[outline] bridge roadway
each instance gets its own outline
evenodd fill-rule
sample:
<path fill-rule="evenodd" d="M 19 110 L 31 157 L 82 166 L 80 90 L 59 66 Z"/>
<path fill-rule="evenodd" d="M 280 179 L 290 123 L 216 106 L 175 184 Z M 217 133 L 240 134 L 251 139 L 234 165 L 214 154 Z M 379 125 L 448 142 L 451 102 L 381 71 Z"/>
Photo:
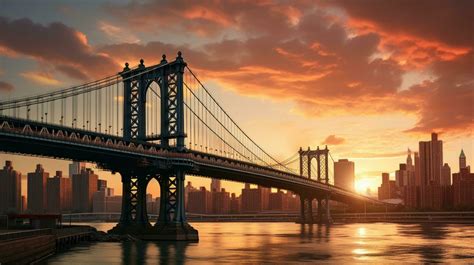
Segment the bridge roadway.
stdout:
<path fill-rule="evenodd" d="M 163 169 L 173 165 L 185 165 L 190 167 L 186 175 L 193 175 L 256 184 L 264 186 L 284 189 L 300 193 L 305 192 L 315 197 L 329 195 L 331 200 L 349 203 L 371 203 L 380 204 L 381 202 L 332 185 L 326 184 L 294 174 L 272 168 L 227 157 L 213 155 L 191 150 L 183 152 L 177 152 L 170 149 L 163 149 L 157 144 L 148 142 L 132 141 L 127 142 L 120 137 L 73 128 L 8 117 L 0 116 L 0 151 L 12 153 L 33 155 L 52 158 L 84 161 L 96 163 L 105 169 L 113 171 L 118 171 L 117 165 L 127 168 L 137 167 L 155 169 Z"/>
<path fill-rule="evenodd" d="M 474 211 L 465 211 L 463 212 L 381 212 L 359 213 L 332 213 L 331 216 L 335 222 L 342 223 L 371 222 L 384 222 L 407 223 L 455 223 L 474 224 Z M 187 213 L 188 220 L 195 222 L 293 222 L 299 218 L 299 213 L 269 212 L 262 212 L 264 213 L 242 214 L 205 214 Z M 62 214 L 63 223 L 74 222 L 90 222 L 99 221 L 114 222 L 119 220 L 121 212 L 102 213 L 97 212 L 95 213 L 80 213 Z M 156 220 L 159 216 L 155 214 L 148 214 L 150 220 Z"/>

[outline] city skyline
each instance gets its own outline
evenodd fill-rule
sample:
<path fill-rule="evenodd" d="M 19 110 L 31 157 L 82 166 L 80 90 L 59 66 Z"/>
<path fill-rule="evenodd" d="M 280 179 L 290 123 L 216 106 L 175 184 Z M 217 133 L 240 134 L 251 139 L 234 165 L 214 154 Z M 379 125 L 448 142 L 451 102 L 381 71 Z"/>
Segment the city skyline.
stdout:
<path fill-rule="evenodd" d="M 474 263 L 474 126 L 474 0 L 252 0 L 0 0 L 0 265 L 40 263 L 69 264 L 126 264 L 261 263 L 297 264 Z"/>
<path fill-rule="evenodd" d="M 245 184 L 236 182 L 221 180 L 212 180 L 204 178 L 190 176 L 189 179 L 192 183 L 197 183 L 196 187 L 204 186 L 209 187 L 208 191 L 212 191 L 213 185 L 224 188 L 229 192 L 240 196 L 242 188 L 244 188 Z M 382 183 L 381 175 L 388 173 L 391 180 L 395 180 L 397 175 L 398 168 L 391 170 L 381 170 L 379 175 L 375 177 L 378 179 L 375 187 L 358 186 L 356 173 L 353 188 L 356 192 L 373 197 L 377 197 L 377 190 Z M 79 162 L 72 162 L 61 161 L 67 164 L 63 167 L 68 170 L 52 169 L 45 169 L 43 164 L 39 163 L 34 164 L 34 168 L 41 166 L 44 171 L 54 176 L 53 172 L 69 172 L 69 175 L 63 174 L 66 178 L 70 178 L 72 173 L 76 174 L 80 173 L 80 169 L 84 169 L 87 167 L 94 167 L 94 164 Z M 109 187 L 113 189 L 116 195 L 121 195 L 121 189 L 120 185 L 115 185 L 114 178 L 120 175 L 113 175 L 109 172 L 94 168 L 94 170 L 100 179 L 109 180 Z M 458 154 L 457 161 L 452 164 L 443 161 L 444 165 L 448 164 L 452 174 L 459 172 L 460 163 L 471 165 L 468 158 L 465 154 L 464 149 L 461 149 Z M 28 199 L 27 186 L 28 188 L 27 176 L 34 173 L 33 169 L 22 171 L 13 163 L 16 171 L 22 174 L 22 188 L 21 195 Z M 159 196 L 159 184 L 155 181 L 151 181 L 147 188 L 147 193 L 152 194 L 153 198 Z M 406 162 L 407 153 L 411 159 L 413 152 L 419 154 L 418 150 L 408 148 L 405 154 L 401 155 L 402 159 L 394 161 L 398 167 L 400 163 Z M 344 178 L 338 186 L 346 189 L 350 189 L 347 183 L 347 171 L 340 171 Z M 352 163 L 352 169 L 357 168 L 357 164 L 352 161 L 343 158 L 335 161 L 334 166 L 337 162 L 342 163 Z M 50 161 L 54 163 L 56 160 L 44 158 L 29 157 L 38 161 Z M 462 154 L 463 158 L 462 163 L 458 156 Z M 334 183 L 334 178 L 330 180 Z M 277 188 L 272 188 L 273 192 Z M 416 162 L 412 161 L 413 165 Z M 335 177 L 334 174 L 330 176 Z"/>
<path fill-rule="evenodd" d="M 393 25 L 376 15 L 373 9 L 358 10 L 353 4 L 336 1 L 312 6 L 302 3 L 291 5 L 283 3 L 268 4 L 248 3 L 244 10 L 241 4 L 223 4 L 218 8 L 197 3 L 187 6 L 171 3 L 160 4 L 152 2 L 137 3 L 130 6 L 119 3 L 109 4 L 99 1 L 75 6 L 69 3 L 30 3 L 31 8 L 26 9 L 19 3 L 5 1 L 0 12 L 0 64 L 0 97 L 10 98 L 57 90 L 121 70 L 125 61 L 135 65 L 142 57 L 148 65 L 161 61 L 161 52 L 172 54 L 181 49 L 191 65 L 196 68 L 216 97 L 249 135 L 280 160 L 287 158 L 300 147 L 328 144 L 336 159 L 348 159 L 355 162 L 356 190 L 362 192 L 369 188 L 374 192 L 380 183 L 380 172 L 395 172 L 408 147 L 415 151 L 417 142 L 433 131 L 438 132 L 445 142 L 445 162 L 455 165 L 458 150 L 464 149 L 469 164 L 473 164 L 472 123 L 472 61 L 472 45 L 436 19 L 429 19 L 425 26 L 408 24 L 418 20 L 416 12 L 423 4 L 411 3 L 406 23 Z M 25 173 L 30 163 L 40 163 L 52 173 L 57 169 L 67 172 L 66 161 L 45 160 L 0 154 L 0 160 L 11 160 Z M 48 34 L 53 42 L 62 43 L 73 52 L 68 52 L 42 40 L 42 34 L 28 34 L 28 40 L 13 36 L 13 32 L 31 32 Z M 170 18 L 163 21 L 148 11 L 155 8 L 176 11 L 182 19 Z M 467 15 L 455 15 L 448 23 L 466 35 Z M 120 178 L 99 172 L 119 192 Z M 436 15 L 446 9 L 442 4 L 431 7 Z M 268 84 L 261 84 L 255 74 L 267 75 Z M 239 191 L 243 184 L 227 184 L 230 191 Z M 274 23 L 260 23 L 261 14 L 266 14 Z M 387 5 L 379 11 L 389 15 L 394 7 Z M 161 32 L 150 28 L 149 23 L 159 23 Z M 119 16 L 127 8 L 132 9 L 127 15 Z M 192 179 L 207 185 L 207 179 Z M 462 5 L 455 10 L 466 12 Z M 319 34 L 310 34 L 311 28 Z M 175 29 L 184 34 L 176 35 Z M 221 69 L 215 65 L 227 66 Z M 70 57 L 75 52 L 77 58 Z"/>

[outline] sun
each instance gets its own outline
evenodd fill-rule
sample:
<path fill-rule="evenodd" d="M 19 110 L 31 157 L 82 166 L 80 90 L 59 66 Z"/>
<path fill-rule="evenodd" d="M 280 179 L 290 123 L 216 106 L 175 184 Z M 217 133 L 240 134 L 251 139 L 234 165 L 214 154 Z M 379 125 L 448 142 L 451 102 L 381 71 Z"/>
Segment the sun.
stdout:
<path fill-rule="evenodd" d="M 367 192 L 368 187 L 372 192 L 373 194 L 375 187 L 376 189 L 375 183 L 368 178 L 360 178 L 355 181 L 355 186 L 356 192 L 363 194 L 366 194 Z"/>

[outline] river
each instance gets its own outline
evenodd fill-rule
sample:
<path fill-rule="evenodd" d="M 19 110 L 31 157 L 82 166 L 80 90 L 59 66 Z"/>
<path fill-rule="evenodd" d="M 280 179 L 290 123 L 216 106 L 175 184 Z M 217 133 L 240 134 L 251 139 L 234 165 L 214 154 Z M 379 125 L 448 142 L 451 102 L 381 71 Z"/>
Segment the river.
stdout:
<path fill-rule="evenodd" d="M 46 260 L 47 264 L 164 264 L 255 263 L 269 262 L 276 263 L 326 262 L 333 263 L 432 263 L 436 262 L 451 263 L 474 263 L 474 225 L 438 224 L 434 225 L 424 224 L 394 224 L 390 223 L 346 224 L 328 226 L 303 226 L 292 223 L 247 223 L 195 223 L 191 224 L 199 231 L 200 242 L 196 243 L 172 242 L 161 242 L 83 243 L 75 246 L 64 252 L 59 253 Z M 115 225 L 107 223 L 86 223 L 104 232 Z"/>

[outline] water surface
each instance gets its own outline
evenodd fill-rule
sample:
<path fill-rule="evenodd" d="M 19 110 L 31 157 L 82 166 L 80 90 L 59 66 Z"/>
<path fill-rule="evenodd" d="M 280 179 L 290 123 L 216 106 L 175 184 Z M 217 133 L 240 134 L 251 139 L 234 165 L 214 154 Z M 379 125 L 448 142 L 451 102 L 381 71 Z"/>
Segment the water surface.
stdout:
<path fill-rule="evenodd" d="M 434 225 L 424 224 L 392 224 L 388 223 L 350 224 L 326 226 L 312 225 L 302 225 L 291 223 L 194 223 L 193 225 L 199 232 L 200 241 L 196 243 L 172 242 L 161 242 L 85 243 L 74 247 L 65 252 L 57 254 L 45 262 L 49 264 L 148 264 L 167 263 L 175 264 L 244 263 L 260 263 L 264 262 L 285 263 L 317 262 L 342 263 L 431 263 L 435 262 L 452 263 L 474 263 L 474 226 L 441 224 Z M 106 231 L 115 225 L 110 223 L 89 223 L 99 230 Z"/>

